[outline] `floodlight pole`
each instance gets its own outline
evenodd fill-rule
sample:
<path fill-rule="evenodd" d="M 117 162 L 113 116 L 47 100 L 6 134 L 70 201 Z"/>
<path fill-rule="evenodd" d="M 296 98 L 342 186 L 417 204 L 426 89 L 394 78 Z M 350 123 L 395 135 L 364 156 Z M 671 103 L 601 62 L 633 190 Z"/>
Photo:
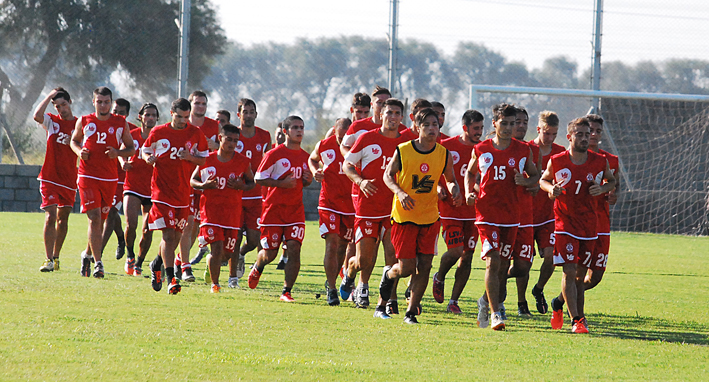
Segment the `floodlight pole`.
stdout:
<path fill-rule="evenodd" d="M 186 97 L 186 86 L 188 77 L 189 59 L 190 22 L 191 18 L 191 0 L 181 0 L 180 18 L 178 27 L 180 31 L 178 63 L 178 98 L 182 98 Z"/>
<path fill-rule="evenodd" d="M 592 70 L 592 76 L 591 80 L 592 90 L 596 91 L 600 91 L 601 71 L 601 48 L 602 26 L 603 0 L 595 0 L 594 13 L 594 22 L 593 33 L 594 37 L 593 48 L 594 52 Z M 600 109 L 600 98 L 592 98 L 592 105 L 599 113 Z"/>
<path fill-rule="evenodd" d="M 389 42 L 389 56 L 388 79 L 388 88 L 395 97 L 397 93 L 395 89 L 397 78 L 396 70 L 397 66 L 398 46 L 398 4 L 399 0 L 390 0 L 390 19 Z"/>

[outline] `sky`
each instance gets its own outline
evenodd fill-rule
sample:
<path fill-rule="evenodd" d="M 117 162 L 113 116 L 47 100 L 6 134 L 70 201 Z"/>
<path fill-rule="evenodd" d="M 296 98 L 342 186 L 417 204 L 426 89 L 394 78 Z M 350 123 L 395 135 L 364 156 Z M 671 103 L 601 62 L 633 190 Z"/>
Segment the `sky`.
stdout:
<path fill-rule="evenodd" d="M 460 41 L 470 41 L 481 44 L 501 54 L 512 62 L 522 62 L 530 69 L 541 67 L 546 57 L 565 56 L 578 64 L 579 72 L 591 66 L 595 0 L 439 0 L 435 1 L 401 0 L 399 4 L 399 40 L 413 38 L 433 43 L 444 53 L 452 54 Z M 359 0 L 352 2 L 337 0 L 307 0 L 297 1 L 275 0 L 241 1 L 227 0 L 211 0 L 218 10 L 218 17 L 229 39 L 247 45 L 269 41 L 288 43 L 299 37 L 313 38 L 346 35 L 358 35 L 377 38 L 387 38 L 389 26 L 389 0 Z M 660 61 L 672 58 L 708 59 L 709 53 L 709 0 L 613 0 L 604 2 L 602 62 L 621 61 L 631 65 L 641 61 Z"/>

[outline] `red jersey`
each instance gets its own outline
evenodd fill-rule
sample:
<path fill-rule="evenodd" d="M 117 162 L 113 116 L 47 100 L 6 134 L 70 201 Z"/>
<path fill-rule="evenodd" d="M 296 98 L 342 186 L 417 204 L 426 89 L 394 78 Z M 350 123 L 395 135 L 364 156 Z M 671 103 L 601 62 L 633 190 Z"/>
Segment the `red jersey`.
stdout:
<path fill-rule="evenodd" d="M 151 201 L 165 204 L 174 208 L 188 208 L 191 203 L 191 196 L 190 177 L 195 165 L 189 161 L 181 160 L 177 155 L 187 149 L 193 156 L 205 157 L 209 154 L 206 138 L 200 129 L 188 123 L 185 128 L 178 130 L 172 128 L 171 123 L 166 124 L 154 127 L 143 144 L 143 152 L 149 155 L 155 155 L 156 159 L 151 180 Z"/>
<path fill-rule="evenodd" d="M 552 156 L 550 164 L 554 173 L 554 183 L 562 182 L 561 186 L 566 189 L 561 195 L 557 196 L 554 203 L 555 229 L 555 234 L 566 234 L 581 240 L 592 240 L 597 238 L 597 217 L 596 213 L 598 200 L 587 192 L 593 181 L 600 185 L 603 178 L 603 173 L 606 167 L 606 161 L 605 157 L 589 150 L 587 159 L 584 164 L 578 165 L 573 164 L 568 151 Z"/>
<path fill-rule="evenodd" d="M 469 146 L 463 143 L 459 137 L 455 136 L 444 140 L 441 143 L 450 153 L 453 163 L 453 172 L 461 190 L 464 189 L 464 184 L 465 174 L 472 155 L 473 146 Z M 459 220 L 475 220 L 475 206 L 468 206 L 465 202 L 460 206 L 454 206 L 452 198 L 450 196 L 443 200 L 438 202 L 440 215 L 442 219 Z M 440 182 L 444 182 L 443 178 Z"/>
<path fill-rule="evenodd" d="M 241 216 L 242 204 L 241 199 L 243 191 L 227 187 L 227 180 L 232 179 L 237 179 L 243 176 L 250 164 L 248 158 L 236 152 L 232 159 L 226 162 L 220 162 L 217 152 L 212 152 L 208 156 L 204 165 L 198 168 L 202 183 L 213 178 L 217 180 L 218 188 L 202 190 L 203 194 L 200 200 L 200 211 L 201 221 L 200 226 L 207 225 L 213 225 L 229 229 L 239 229 L 241 224 Z"/>
<path fill-rule="evenodd" d="M 372 117 L 369 117 L 364 119 L 358 120 L 352 123 L 348 129 L 342 141 L 341 145 L 348 147 L 352 147 L 361 134 L 371 130 L 379 129 L 382 125 L 373 122 Z M 400 133 L 408 128 L 404 125 L 400 123 L 398 130 Z"/>
<path fill-rule="evenodd" d="M 217 141 L 217 136 L 219 133 L 219 123 L 218 121 L 205 116 L 203 124 L 200 126 L 196 126 L 200 129 L 207 139 L 209 139 L 213 141 Z"/>
<path fill-rule="evenodd" d="M 609 235 L 610 233 L 610 227 L 609 204 L 607 195 L 599 196 L 597 214 L 598 222 L 597 233 Z M 611 173 L 616 177 L 619 167 L 619 161 L 618 157 L 604 150 L 599 150 L 598 153 L 605 157 L 608 162 Z"/>
<path fill-rule="evenodd" d="M 131 134 L 136 152 L 130 159 L 132 166 L 130 170 L 126 172 L 125 181 L 123 187 L 124 191 L 129 191 L 134 193 L 143 198 L 151 198 L 151 182 L 153 167 L 145 162 L 142 158 L 141 153 L 145 140 L 142 136 L 142 132 L 141 128 L 136 128 L 131 130 Z"/>
<path fill-rule="evenodd" d="M 309 154 L 301 149 L 294 150 L 290 149 L 284 144 L 266 153 L 255 175 L 255 180 L 276 179 L 285 179 L 290 173 L 297 180 L 294 188 L 268 187 L 265 188 L 265 195 L 263 199 L 263 212 L 262 216 L 266 216 L 268 211 L 273 209 L 277 209 L 279 205 L 284 206 L 303 206 L 303 195 L 302 191 L 303 187 L 302 178 L 303 171 L 308 169 L 308 163 Z M 304 222 L 304 215 L 301 217 L 293 217 L 295 221 Z"/>
<path fill-rule="evenodd" d="M 533 216 L 534 209 L 533 204 L 534 196 L 523 187 L 518 187 L 518 201 L 520 208 L 520 227 L 533 227 Z M 539 147 L 528 142 L 520 141 L 529 147 L 532 152 L 532 160 L 538 160 L 539 156 Z M 519 169 L 520 173 L 524 173 L 524 169 L 523 167 Z"/>
<path fill-rule="evenodd" d="M 264 155 L 271 141 L 271 137 L 269 132 L 258 127 L 255 127 L 255 133 L 253 137 L 248 138 L 241 134 L 235 150 L 239 153 L 247 157 L 250 161 L 252 170 L 258 169 L 262 161 Z M 262 189 L 260 185 L 256 185 L 253 189 L 243 192 L 242 199 L 262 199 Z"/>
<path fill-rule="evenodd" d="M 367 197 L 361 195 L 358 187 L 352 187 L 355 192 L 352 196 L 355 209 L 355 216 L 359 218 L 377 219 L 389 217 L 391 213 L 393 194 L 383 181 L 383 176 L 386 166 L 391 160 L 398 145 L 408 141 L 403 134 L 396 138 L 386 138 L 378 129 L 361 134 L 355 142 L 345 159 L 355 165 L 360 175 L 365 179 L 372 179 L 378 191 L 373 196 Z"/>
<path fill-rule="evenodd" d="M 506 227 L 518 226 L 520 221 L 520 207 L 518 197 L 518 188 L 525 188 L 514 183 L 514 170 L 523 171 L 530 152 L 529 146 L 512 138 L 509 146 L 503 150 L 499 150 L 494 147 L 492 139 L 487 139 L 474 147 L 474 151 L 478 161 L 478 168 L 481 177 L 480 190 L 475 206 L 476 210 L 476 224 L 485 224 Z"/>
<path fill-rule="evenodd" d="M 119 115 L 111 114 L 107 120 L 103 121 L 99 120 L 94 113 L 81 117 L 81 124 L 83 128 L 84 138 L 82 144 L 82 148 L 86 148 L 90 151 L 89 159 L 85 161 L 80 159 L 79 164 L 78 176 L 89 178 L 101 181 L 118 181 L 118 175 L 117 170 L 118 166 L 118 158 L 111 158 L 105 153 L 109 146 L 118 150 L 122 141 L 121 137 L 126 126 L 125 118 Z"/>
<path fill-rule="evenodd" d="M 342 170 L 343 159 L 337 139 L 334 135 L 319 142 L 318 153 L 324 166 L 322 185 L 318 205 L 318 209 L 330 211 L 340 214 L 347 215 L 354 215 L 354 207 L 352 202 L 351 193 L 352 183 Z"/>
<path fill-rule="evenodd" d="M 533 226 L 540 226 L 554 221 L 554 213 L 553 208 L 554 204 L 554 200 L 550 199 L 548 193 L 541 191 L 533 198 Z M 552 156 L 563 152 L 566 150 L 564 147 L 553 142 L 550 153 L 542 157 L 542 173 L 546 170 L 549 161 Z M 532 147 L 540 148 L 534 141 L 530 141 L 528 144 Z"/>
<path fill-rule="evenodd" d="M 72 134 L 78 118 L 75 117 L 71 120 L 63 120 L 58 116 L 50 114 L 45 114 L 44 117 L 43 125 L 47 133 L 47 145 L 44 163 L 38 177 L 40 181 L 46 182 L 69 189 L 76 190 L 77 180 L 77 156 L 71 148 L 70 144 Z"/>

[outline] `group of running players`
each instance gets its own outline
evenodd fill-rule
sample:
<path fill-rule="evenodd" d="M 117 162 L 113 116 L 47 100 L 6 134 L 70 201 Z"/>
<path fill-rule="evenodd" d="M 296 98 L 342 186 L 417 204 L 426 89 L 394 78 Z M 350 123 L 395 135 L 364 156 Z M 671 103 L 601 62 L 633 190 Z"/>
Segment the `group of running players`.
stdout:
<path fill-rule="evenodd" d="M 516 278 L 519 316 L 530 316 L 525 294 L 536 244 L 543 263 L 532 291 L 539 314 L 549 310 L 543 291 L 556 266 L 563 269 L 561 293 L 552 300 L 552 328 L 562 328 L 566 303 L 574 334 L 589 332 L 584 313 L 584 291 L 598 285 L 606 268 L 610 236 L 609 207 L 616 199 L 618 158 L 599 149 L 604 119 L 594 114 L 572 120 L 567 126 L 568 150 L 555 143 L 560 118 L 551 111 L 540 112 L 536 139 L 525 143 L 529 116 L 524 108 L 506 103 L 494 106 L 491 139 L 482 140 L 484 116 L 476 110 L 467 110 L 462 117 L 462 135 L 447 138 L 440 130 L 445 121 L 444 105 L 417 98 L 410 107 L 411 127 L 404 125 L 405 105 L 380 86 L 371 94 L 355 93 L 350 110 L 352 118 L 340 118 L 309 155 L 301 147 L 304 131 L 304 119 L 294 115 L 285 118 L 276 131 L 277 143 L 272 145 L 270 133 L 256 126 L 256 102 L 241 98 L 237 112 L 239 127 L 233 125 L 229 111 L 219 110 L 215 119 L 206 117 L 208 97 L 202 90 L 172 102 L 169 122 L 158 126 L 158 106 L 148 102 L 139 109 L 140 128 L 127 121 L 131 105 L 124 99 L 113 100 L 111 90 L 101 86 L 92 93 L 95 112 L 77 119 L 71 111 L 71 98 L 64 88 L 56 88 L 38 105 L 33 118 L 47 130 L 47 154 L 39 177 L 45 221 L 44 234 L 46 258 L 39 271 L 59 270 L 59 257 L 78 186 L 82 210 L 89 220 L 87 249 L 82 252 L 81 276 L 104 278 L 102 253 L 113 231 L 118 235 L 117 260 L 126 255 L 125 273 L 141 277 L 144 261 L 151 246 L 153 230 L 163 231 L 157 255 L 149 264 L 153 290 L 160 291 L 165 280 L 171 295 L 181 291 L 180 281 L 195 281 L 191 267 L 209 250 L 205 280 L 211 280 L 211 292 L 220 293 L 220 267 L 229 265 L 228 287 L 237 287 L 245 272 L 246 254 L 258 247 L 258 255 L 248 275 L 248 286 L 255 290 L 264 271 L 284 248 L 280 266 L 285 272 L 281 301 L 294 302 L 291 292 L 300 270 L 300 253 L 306 227 L 302 190 L 314 180 L 322 184 L 318 208 L 320 236 L 325 240 L 324 264 L 328 305 L 351 299 L 356 307 L 369 307 L 369 283 L 381 243 L 385 258 L 374 317 L 388 319 L 399 313 L 397 286 L 399 279 L 410 277 L 405 295 L 408 301 L 403 321 L 414 325 L 422 312 L 421 299 L 427 288 L 441 230 L 447 248 L 432 279 L 432 295 L 439 304 L 445 300 L 445 276 L 457 264 L 447 312 L 462 314 L 458 301 L 470 275 L 473 254 L 479 240 L 485 264 L 485 289 L 478 301 L 478 326 L 502 330 L 506 324 L 507 278 Z M 134 249 L 139 217 L 143 218 L 137 256 Z M 189 253 L 196 239 L 201 251 L 191 263 Z M 124 235 L 118 213 L 122 206 L 127 221 Z M 50 101 L 59 115 L 45 113 Z"/>

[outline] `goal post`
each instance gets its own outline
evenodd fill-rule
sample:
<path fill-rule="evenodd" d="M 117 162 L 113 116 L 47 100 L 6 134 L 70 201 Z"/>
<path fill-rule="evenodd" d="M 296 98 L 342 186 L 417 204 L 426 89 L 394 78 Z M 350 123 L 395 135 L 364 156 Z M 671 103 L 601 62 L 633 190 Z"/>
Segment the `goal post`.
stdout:
<path fill-rule="evenodd" d="M 530 116 L 530 127 L 526 139 L 535 137 L 536 118 L 541 110 L 551 110 L 558 113 L 561 121 L 557 143 L 568 146 L 563 127 L 572 119 L 587 114 L 595 100 L 600 99 L 600 110 L 594 111 L 605 119 L 601 148 L 619 156 L 621 185 L 618 203 L 610 208 L 612 229 L 618 231 L 649 232 L 694 235 L 709 235 L 709 222 L 707 218 L 709 198 L 709 96 L 703 95 L 599 91 L 572 89 L 483 85 L 470 85 L 470 107 L 489 115 L 490 106 L 500 102 L 514 103 L 526 107 Z"/>

